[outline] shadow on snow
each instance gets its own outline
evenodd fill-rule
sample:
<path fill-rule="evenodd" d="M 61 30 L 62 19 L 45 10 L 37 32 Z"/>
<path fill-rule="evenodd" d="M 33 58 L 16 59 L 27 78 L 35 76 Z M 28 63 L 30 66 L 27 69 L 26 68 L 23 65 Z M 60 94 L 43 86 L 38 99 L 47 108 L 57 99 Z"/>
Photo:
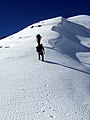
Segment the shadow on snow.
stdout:
<path fill-rule="evenodd" d="M 51 64 L 58 65 L 71 69 L 77 71 L 90 75 L 90 73 L 83 70 L 78 69 L 73 67 L 67 66 L 69 65 L 64 65 L 64 64 L 51 61 L 46 60 L 43 62 Z"/>

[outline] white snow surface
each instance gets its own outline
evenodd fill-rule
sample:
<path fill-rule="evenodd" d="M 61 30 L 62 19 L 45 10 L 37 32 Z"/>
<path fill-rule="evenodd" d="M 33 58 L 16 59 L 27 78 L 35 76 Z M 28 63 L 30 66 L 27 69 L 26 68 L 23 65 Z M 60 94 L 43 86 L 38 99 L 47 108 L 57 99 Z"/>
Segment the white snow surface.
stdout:
<path fill-rule="evenodd" d="M 21 31 L 6 38 L 0 41 L 0 120 L 90 120 L 90 16 L 85 15 L 81 15 L 66 19 L 61 17 L 54 18 L 46 20 L 44 20 L 29 26 Z M 43 62 L 38 60 L 38 57 L 36 51 L 37 42 L 36 41 L 36 35 L 41 33 L 42 38 L 42 42 L 45 48 L 45 61 Z"/>

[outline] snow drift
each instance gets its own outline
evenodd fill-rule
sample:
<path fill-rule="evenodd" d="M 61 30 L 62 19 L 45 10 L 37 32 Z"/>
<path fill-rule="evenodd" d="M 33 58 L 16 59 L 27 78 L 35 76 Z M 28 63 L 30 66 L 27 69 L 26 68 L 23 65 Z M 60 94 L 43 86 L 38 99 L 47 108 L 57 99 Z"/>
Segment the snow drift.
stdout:
<path fill-rule="evenodd" d="M 57 120 L 90 120 L 90 16 L 83 15 L 72 17 L 67 19 L 60 17 L 44 20 L 29 26 L 21 31 L 6 38 L 0 41 L 0 119 L 3 120 L 45 120 L 52 120 L 50 119 Z M 46 53 L 44 62 L 37 60 L 37 54 L 35 48 L 37 45 L 35 37 L 38 33 L 42 35 L 43 39 L 42 40 L 43 45 L 44 43 Z"/>

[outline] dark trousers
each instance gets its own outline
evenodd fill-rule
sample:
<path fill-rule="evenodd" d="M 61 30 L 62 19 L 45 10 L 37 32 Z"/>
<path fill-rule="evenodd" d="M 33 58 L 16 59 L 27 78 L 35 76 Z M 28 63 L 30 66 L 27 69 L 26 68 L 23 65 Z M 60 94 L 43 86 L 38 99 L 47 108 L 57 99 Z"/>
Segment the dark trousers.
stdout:
<path fill-rule="evenodd" d="M 39 61 L 40 59 L 40 55 L 42 57 L 42 61 L 44 61 L 44 56 L 43 51 L 42 53 L 38 53 Z"/>

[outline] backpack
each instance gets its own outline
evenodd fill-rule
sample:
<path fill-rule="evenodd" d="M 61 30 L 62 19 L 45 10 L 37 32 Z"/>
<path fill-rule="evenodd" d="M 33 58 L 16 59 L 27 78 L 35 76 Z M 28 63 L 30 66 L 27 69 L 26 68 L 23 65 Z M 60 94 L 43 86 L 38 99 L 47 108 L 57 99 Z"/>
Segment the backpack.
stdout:
<path fill-rule="evenodd" d="M 37 52 L 41 51 L 39 50 L 39 46 L 37 46 L 36 49 Z"/>
<path fill-rule="evenodd" d="M 44 49 L 42 45 L 42 44 L 38 46 L 37 45 L 36 50 L 38 53 L 42 53 Z"/>

